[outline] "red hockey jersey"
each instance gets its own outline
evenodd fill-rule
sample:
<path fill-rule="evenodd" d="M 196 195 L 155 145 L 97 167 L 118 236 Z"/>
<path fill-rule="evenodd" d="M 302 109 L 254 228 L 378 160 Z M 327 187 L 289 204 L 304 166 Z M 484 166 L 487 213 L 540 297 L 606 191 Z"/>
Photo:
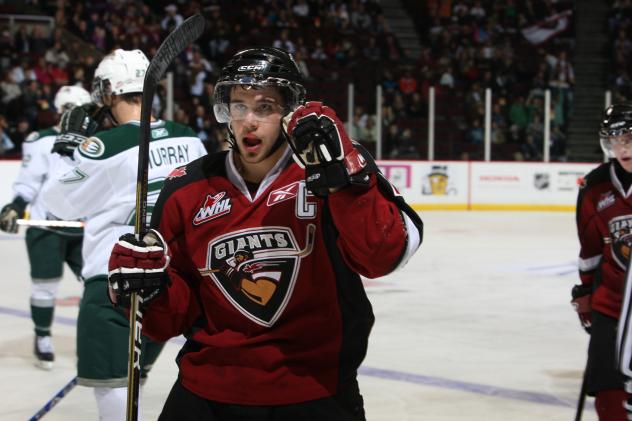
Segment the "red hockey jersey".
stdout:
<path fill-rule="evenodd" d="M 289 150 L 263 181 L 252 197 L 234 166 L 231 152 L 209 156 L 177 169 L 168 178 L 153 213 L 152 226 L 163 234 L 172 255 L 169 272 L 172 283 L 164 294 L 153 300 L 144 316 L 143 328 L 147 335 L 160 341 L 182 334 L 188 339 L 178 358 L 181 382 L 188 389 L 206 399 L 236 404 L 275 405 L 294 403 L 334 395 L 339 384 L 353 378 L 365 354 L 374 316 L 359 275 L 374 277 L 385 275 L 405 263 L 422 242 L 422 223 L 417 215 L 380 175 L 372 175 L 370 189 L 347 187 L 324 199 L 313 196 L 305 189 L 304 171 L 293 162 Z"/>
<path fill-rule="evenodd" d="M 632 246 L 632 187 L 625 191 L 617 175 L 614 161 L 601 165 L 587 175 L 579 193 L 576 213 L 578 233 L 581 246 L 579 264 L 580 277 L 583 284 L 591 284 L 593 288 L 592 309 L 615 318 L 619 319 L 624 287 L 624 277 Z"/>

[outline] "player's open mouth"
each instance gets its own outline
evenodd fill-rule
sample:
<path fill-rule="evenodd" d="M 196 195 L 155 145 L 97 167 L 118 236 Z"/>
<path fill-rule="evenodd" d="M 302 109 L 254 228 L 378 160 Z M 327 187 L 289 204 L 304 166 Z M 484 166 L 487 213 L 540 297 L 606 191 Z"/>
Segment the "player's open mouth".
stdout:
<path fill-rule="evenodd" d="M 262 140 L 258 138 L 250 136 L 248 136 L 243 139 L 244 147 L 248 150 L 253 150 L 257 148 L 262 142 Z"/>

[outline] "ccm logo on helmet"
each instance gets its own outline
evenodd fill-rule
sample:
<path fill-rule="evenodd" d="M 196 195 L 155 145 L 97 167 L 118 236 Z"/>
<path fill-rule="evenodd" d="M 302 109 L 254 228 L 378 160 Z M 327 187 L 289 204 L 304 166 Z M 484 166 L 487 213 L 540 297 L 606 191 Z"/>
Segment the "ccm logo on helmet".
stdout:
<path fill-rule="evenodd" d="M 255 64 L 251 65 L 245 65 L 239 66 L 238 71 L 244 71 L 259 70 L 263 70 L 267 67 L 266 66 L 265 64 Z"/>

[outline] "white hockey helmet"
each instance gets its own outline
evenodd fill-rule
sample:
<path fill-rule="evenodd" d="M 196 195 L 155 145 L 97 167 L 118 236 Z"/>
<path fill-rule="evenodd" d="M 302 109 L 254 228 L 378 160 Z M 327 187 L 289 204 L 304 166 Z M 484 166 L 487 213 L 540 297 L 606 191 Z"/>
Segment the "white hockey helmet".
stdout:
<path fill-rule="evenodd" d="M 86 104 L 91 103 L 91 97 L 90 93 L 80 86 L 72 85 L 68 85 L 60 88 L 57 92 L 54 99 L 54 106 L 58 113 L 60 114 L 69 109 Z"/>
<path fill-rule="evenodd" d="M 128 50 L 116 49 L 102 59 L 95 71 L 92 86 L 92 99 L 97 105 L 101 106 L 105 105 L 103 102 L 104 98 L 112 94 L 119 95 L 130 93 L 141 93 L 143 89 L 143 84 L 146 71 L 149 65 L 149 61 L 143 52 L 137 49 L 133 50 Z"/>

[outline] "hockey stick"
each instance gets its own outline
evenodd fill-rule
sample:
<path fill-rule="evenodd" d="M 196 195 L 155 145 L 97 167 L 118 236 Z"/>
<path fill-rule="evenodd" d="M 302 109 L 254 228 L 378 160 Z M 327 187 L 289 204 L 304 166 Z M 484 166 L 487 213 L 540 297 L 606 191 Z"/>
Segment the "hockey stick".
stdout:
<path fill-rule="evenodd" d="M 136 192 L 136 207 L 135 234 L 138 239 L 142 238 L 146 232 L 149 153 L 151 109 L 157 86 L 171 62 L 191 43 L 197 39 L 204 32 L 205 20 L 201 15 L 197 14 L 190 17 L 168 35 L 159 48 L 150 63 L 145 75 L 142 94 L 137 181 Z M 140 377 L 140 370 L 142 319 L 142 310 L 140 306 L 140 296 L 135 292 L 131 296 L 128 368 L 128 386 L 126 421 L 138 421 L 138 408 Z"/>
<path fill-rule="evenodd" d="M 291 257 L 294 256 L 301 258 L 309 255 L 312 251 L 314 246 L 315 238 L 315 230 L 316 228 L 314 224 L 308 224 L 306 232 L 306 243 L 305 247 L 301 250 L 293 254 L 282 251 L 273 251 L 272 254 L 269 252 L 264 252 L 256 257 L 285 256 Z M 220 269 L 198 268 L 199 273 L 203 276 L 208 275 L 212 273 L 217 273 L 221 271 Z"/>
<path fill-rule="evenodd" d="M 588 365 L 584 371 L 584 372 L 579 396 L 574 421 L 581 421 L 583 410 L 585 405 L 585 401 L 587 384 L 587 371 Z"/>
<path fill-rule="evenodd" d="M 41 220 L 21 219 L 17 219 L 17 224 L 23 226 L 46 227 L 61 227 L 76 228 L 80 228 L 84 227 L 85 223 L 81 221 L 74 221 L 52 220 Z"/>
<path fill-rule="evenodd" d="M 76 386 L 77 382 L 77 377 L 75 377 L 69 382 L 60 390 L 34 415 L 28 421 L 35 421 L 41 419 L 45 415 L 65 396 Z"/>

